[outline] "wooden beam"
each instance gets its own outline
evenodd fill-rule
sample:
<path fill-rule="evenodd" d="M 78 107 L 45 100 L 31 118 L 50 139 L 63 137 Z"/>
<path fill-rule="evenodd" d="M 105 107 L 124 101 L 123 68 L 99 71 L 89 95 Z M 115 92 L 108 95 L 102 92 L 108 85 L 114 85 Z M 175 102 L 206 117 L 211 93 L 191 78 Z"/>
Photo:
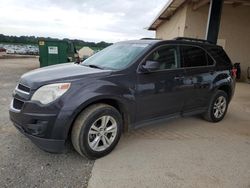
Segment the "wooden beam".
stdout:
<path fill-rule="evenodd" d="M 250 6 L 250 1 L 248 0 L 225 0 L 224 4 L 225 3 L 226 4 L 230 4 L 234 6 L 235 7 L 242 5 L 249 6 Z"/>
<path fill-rule="evenodd" d="M 193 8 L 194 11 L 198 10 L 199 8 L 209 3 L 211 1 L 209 0 L 201 0 L 196 3 L 194 3 Z"/>
<path fill-rule="evenodd" d="M 169 20 L 169 17 L 160 17 L 157 19 L 162 20 Z"/>
<path fill-rule="evenodd" d="M 236 2 L 232 3 L 233 8 L 234 7 L 237 7 L 243 4 L 244 3 L 237 2 Z"/>
<path fill-rule="evenodd" d="M 249 0 L 225 0 L 225 3 L 249 3 Z"/>

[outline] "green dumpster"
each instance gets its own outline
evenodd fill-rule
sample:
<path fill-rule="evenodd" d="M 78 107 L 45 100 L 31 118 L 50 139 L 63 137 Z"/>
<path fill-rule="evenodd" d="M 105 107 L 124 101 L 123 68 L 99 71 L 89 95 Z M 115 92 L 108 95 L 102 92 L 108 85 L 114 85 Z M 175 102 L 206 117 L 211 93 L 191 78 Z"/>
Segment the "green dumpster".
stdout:
<path fill-rule="evenodd" d="M 75 61 L 75 57 L 76 51 L 74 46 L 72 42 L 64 40 L 48 39 L 44 39 L 40 38 L 38 43 L 39 47 L 39 55 L 40 67 L 41 67 L 63 63 Z"/>

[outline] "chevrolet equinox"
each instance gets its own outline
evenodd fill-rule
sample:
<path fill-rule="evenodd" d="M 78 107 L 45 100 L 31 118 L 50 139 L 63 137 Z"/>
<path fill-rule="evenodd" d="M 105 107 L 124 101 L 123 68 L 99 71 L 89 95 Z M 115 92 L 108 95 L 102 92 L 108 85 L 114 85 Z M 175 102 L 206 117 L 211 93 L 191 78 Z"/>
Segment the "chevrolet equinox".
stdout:
<path fill-rule="evenodd" d="M 63 152 L 71 141 L 75 149 L 79 154 L 84 155 L 91 159 L 99 158 L 108 154 L 116 147 L 122 132 L 156 120 L 182 116 L 200 114 L 207 120 L 211 122 L 218 122 L 223 119 L 227 111 L 228 105 L 234 93 L 235 82 L 232 64 L 222 47 L 212 44 L 207 41 L 189 38 L 177 38 L 173 40 L 152 40 L 146 39 L 131 41 L 120 42 L 112 45 L 97 53 L 83 62 L 79 63 L 68 63 L 46 67 L 31 71 L 23 75 L 13 93 L 13 99 L 10 105 L 10 118 L 17 129 L 33 141 L 39 147 L 46 151 L 58 153 Z"/>

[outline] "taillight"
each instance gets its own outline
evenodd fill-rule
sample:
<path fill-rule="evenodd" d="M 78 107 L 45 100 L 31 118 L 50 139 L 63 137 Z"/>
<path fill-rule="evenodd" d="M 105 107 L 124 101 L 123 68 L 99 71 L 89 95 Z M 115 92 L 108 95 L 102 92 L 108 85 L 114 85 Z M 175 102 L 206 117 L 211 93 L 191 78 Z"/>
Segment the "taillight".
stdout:
<path fill-rule="evenodd" d="M 236 68 L 232 68 L 231 73 L 234 78 L 236 78 L 237 74 L 237 69 Z"/>

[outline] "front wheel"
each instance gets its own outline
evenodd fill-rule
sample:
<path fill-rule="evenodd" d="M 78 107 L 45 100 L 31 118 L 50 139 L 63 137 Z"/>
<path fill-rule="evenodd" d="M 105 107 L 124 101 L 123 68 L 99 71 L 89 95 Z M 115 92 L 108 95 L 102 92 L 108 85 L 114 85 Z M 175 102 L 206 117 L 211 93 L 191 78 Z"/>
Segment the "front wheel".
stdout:
<path fill-rule="evenodd" d="M 113 107 L 109 105 L 103 104 L 96 104 L 89 107 L 82 112 L 77 118 L 74 124 L 72 129 L 71 136 L 72 143 L 77 152 L 88 157 L 88 158 L 93 159 L 99 158 L 104 156 L 111 152 L 117 144 L 119 140 L 121 135 L 122 119 L 120 113 Z"/>
<path fill-rule="evenodd" d="M 224 117 L 227 111 L 228 105 L 228 94 L 221 90 L 218 90 L 213 96 L 210 103 L 207 111 L 204 115 L 204 118 L 208 121 L 213 122 L 217 122 L 221 121 Z"/>

